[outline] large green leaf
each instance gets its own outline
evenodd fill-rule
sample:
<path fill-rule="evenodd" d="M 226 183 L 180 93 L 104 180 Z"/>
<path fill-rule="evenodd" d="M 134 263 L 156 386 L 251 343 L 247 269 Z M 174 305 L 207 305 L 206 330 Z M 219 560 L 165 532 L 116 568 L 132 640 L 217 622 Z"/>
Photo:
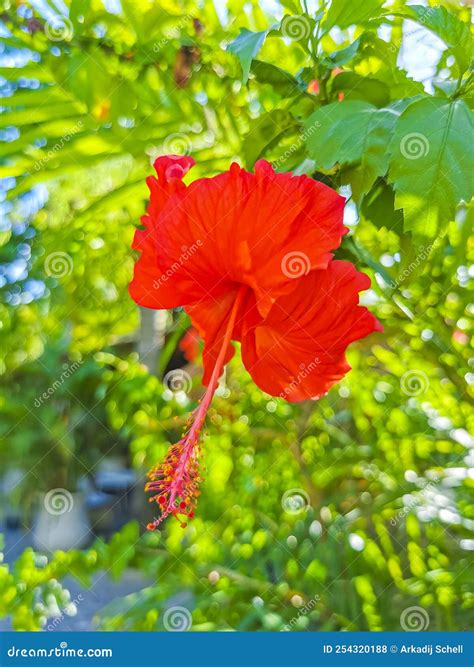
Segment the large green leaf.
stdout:
<path fill-rule="evenodd" d="M 352 167 L 344 173 L 352 186 L 355 198 L 359 200 L 370 188 L 378 176 L 382 176 L 386 173 L 388 166 L 387 146 L 398 115 L 393 109 L 378 109 L 366 101 L 349 101 L 340 103 L 336 102 L 320 108 L 309 117 L 305 124 L 306 143 L 309 156 L 315 160 L 317 167 L 328 170 L 337 165 Z"/>
<path fill-rule="evenodd" d="M 359 24 L 365 22 L 369 19 L 381 14 L 381 8 L 384 3 L 384 0 L 365 0 L 362 2 L 354 2 L 354 0 L 333 0 L 327 14 L 325 25 L 325 29 L 328 30 L 336 25 L 340 28 L 346 28 L 354 24 Z"/>
<path fill-rule="evenodd" d="M 391 156 L 389 179 L 393 183 L 396 194 L 396 207 L 404 209 L 405 229 L 413 230 L 416 235 L 432 237 L 446 228 L 448 222 L 453 219 L 457 205 L 462 199 L 469 201 L 472 196 L 472 177 L 473 161 L 468 149 L 474 134 L 471 113 L 463 100 L 450 101 L 445 99 L 422 99 L 407 107 L 398 120 L 389 149 Z"/>
<path fill-rule="evenodd" d="M 289 73 L 282 69 L 274 65 L 258 60 L 254 60 L 251 66 L 251 71 L 259 83 L 267 83 L 271 85 L 273 90 L 283 97 L 289 97 L 300 93 L 305 87 L 294 77 Z"/>
<path fill-rule="evenodd" d="M 468 25 L 460 20 L 457 16 L 442 6 L 434 7 L 427 7 L 419 5 L 413 5 L 405 8 L 400 14 L 405 17 L 416 21 L 439 36 L 446 44 L 456 59 L 462 74 L 468 69 L 472 56 L 472 40 L 470 31 Z"/>

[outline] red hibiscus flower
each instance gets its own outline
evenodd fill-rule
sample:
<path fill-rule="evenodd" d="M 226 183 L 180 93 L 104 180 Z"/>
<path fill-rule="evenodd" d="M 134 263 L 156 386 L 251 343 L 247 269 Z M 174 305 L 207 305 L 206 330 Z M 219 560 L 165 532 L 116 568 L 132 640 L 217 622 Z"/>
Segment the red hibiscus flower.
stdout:
<path fill-rule="evenodd" d="M 224 366 L 233 355 L 232 341 L 240 341 L 243 362 L 256 384 L 269 394 L 294 401 L 320 397 L 349 370 L 344 351 L 350 343 L 382 328 L 374 316 L 358 304 L 358 292 L 370 286 L 370 280 L 347 262 L 332 260 L 332 251 L 338 247 L 346 230 L 342 223 L 344 199 L 330 188 L 305 176 L 275 173 L 270 164 L 262 160 L 256 163 L 254 175 L 232 163 L 229 171 L 214 177 L 198 179 L 186 187 L 181 179 L 195 163 L 191 157 L 165 156 L 154 161 L 158 177 L 147 179 L 151 194 L 147 215 L 142 218 L 144 229 L 136 231 L 133 248 L 141 251 L 130 287 L 131 296 L 141 306 L 158 309 L 184 306 L 204 342 L 204 383 L 207 387 L 189 430 L 179 442 L 171 447 L 164 462 L 150 472 L 148 487 L 161 509 L 161 516 L 148 526 L 153 530 L 168 514 L 192 518 L 199 492 L 199 434 Z"/>

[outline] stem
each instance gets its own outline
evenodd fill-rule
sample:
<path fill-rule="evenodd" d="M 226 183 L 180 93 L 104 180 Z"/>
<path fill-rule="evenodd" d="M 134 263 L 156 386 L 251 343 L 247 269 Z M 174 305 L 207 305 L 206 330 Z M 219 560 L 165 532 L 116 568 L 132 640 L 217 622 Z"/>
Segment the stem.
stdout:
<path fill-rule="evenodd" d="M 234 326 L 238 310 L 243 300 L 247 287 L 242 285 L 239 289 L 227 324 L 219 354 L 212 373 L 208 387 L 197 411 L 196 416 L 190 429 L 185 438 L 182 457 L 175 474 L 175 478 L 178 483 L 184 473 L 188 460 L 192 453 L 209 407 L 218 384 L 219 379 L 222 373 L 226 351 L 231 339 Z M 171 505 L 174 501 L 176 497 L 178 489 L 176 483 L 171 490 L 168 504 Z"/>
<path fill-rule="evenodd" d="M 463 83 L 463 79 L 464 73 L 460 75 L 455 92 L 452 96 L 452 99 L 456 99 L 461 96 L 467 92 L 472 82 L 473 76 L 473 72 L 470 73 Z"/>
<path fill-rule="evenodd" d="M 320 22 L 318 20 L 316 31 L 316 37 L 311 30 L 310 39 L 310 50 L 314 64 L 318 65 L 318 58 L 317 54 L 318 46 L 318 39 L 317 37 L 319 33 Z M 307 2 L 307 0 L 303 0 L 303 8 L 306 15 L 309 19 L 309 12 Z"/>

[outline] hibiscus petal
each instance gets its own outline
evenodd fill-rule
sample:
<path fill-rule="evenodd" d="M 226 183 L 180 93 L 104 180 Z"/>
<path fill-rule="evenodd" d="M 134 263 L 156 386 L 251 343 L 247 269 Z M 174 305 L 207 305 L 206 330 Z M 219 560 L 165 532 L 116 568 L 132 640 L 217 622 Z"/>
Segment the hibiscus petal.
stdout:
<path fill-rule="evenodd" d="M 130 295 L 136 302 L 145 307 L 159 309 L 175 307 L 181 304 L 182 298 L 175 286 L 171 287 L 167 284 L 169 276 L 159 269 L 157 250 L 157 245 L 159 236 L 157 228 L 159 214 L 173 195 L 185 189 L 185 185 L 182 181 L 183 177 L 195 163 L 193 158 L 186 156 L 162 156 L 155 160 L 154 165 L 158 178 L 151 176 L 147 178 L 147 184 L 150 190 L 150 200 L 146 215 L 140 219 L 145 229 L 137 229 L 133 238 L 132 248 L 141 251 L 141 255 L 134 267 L 134 276 L 129 288 Z"/>
<path fill-rule="evenodd" d="M 264 321 L 258 325 L 247 329 L 242 335 L 242 356 L 244 364 L 256 384 L 269 394 L 282 397 L 291 402 L 301 401 L 310 398 L 317 398 L 324 394 L 350 370 L 345 355 L 346 348 L 352 342 L 382 329 L 376 318 L 364 307 L 358 305 L 358 292 L 370 287 L 370 280 L 365 274 L 359 273 L 351 263 L 343 261 L 332 261 L 327 269 L 314 271 L 299 280 L 297 289 L 291 294 L 279 298 Z"/>
<path fill-rule="evenodd" d="M 236 297 L 237 292 L 233 291 L 218 300 L 211 298 L 190 306 L 186 307 L 186 311 L 190 317 L 199 334 L 204 340 L 203 362 L 204 364 L 203 385 L 207 385 L 218 356 L 221 347 L 225 332 L 225 328 Z M 229 344 L 225 357 L 225 364 L 232 358 L 234 352 L 233 346 Z"/>
<path fill-rule="evenodd" d="M 228 292 L 231 283 L 242 283 L 252 288 L 255 293 L 260 313 L 265 316 L 278 296 L 292 291 L 296 286 L 295 279 L 317 268 L 325 268 L 332 257 L 330 251 L 338 247 L 345 230 L 342 221 L 344 201 L 334 190 L 305 176 L 275 173 L 270 164 L 260 160 L 256 165 L 254 175 L 233 164 L 228 172 L 209 179 L 200 179 L 194 182 L 180 195 L 169 200 L 160 217 L 159 228 L 158 261 L 164 271 L 174 269 L 171 281 L 187 288 L 187 303 Z M 184 247 L 197 249 L 185 261 L 181 260 Z"/>
<path fill-rule="evenodd" d="M 237 297 L 239 287 L 235 286 L 229 292 L 218 299 L 209 298 L 188 306 L 185 308 L 199 334 L 204 340 L 203 360 L 204 370 L 202 382 L 207 386 L 218 357 L 223 341 L 230 312 Z M 257 310 L 255 298 L 250 289 L 245 289 L 245 293 L 236 315 L 236 320 L 232 330 L 231 340 L 240 341 L 243 329 L 254 325 L 262 320 Z M 234 347 L 229 343 L 225 357 L 225 364 L 234 356 Z"/>

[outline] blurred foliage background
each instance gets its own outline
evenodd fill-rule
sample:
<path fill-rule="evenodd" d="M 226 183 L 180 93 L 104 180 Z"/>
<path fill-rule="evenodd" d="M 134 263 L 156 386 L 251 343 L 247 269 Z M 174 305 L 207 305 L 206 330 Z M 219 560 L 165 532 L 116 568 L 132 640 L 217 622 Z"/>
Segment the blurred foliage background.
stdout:
<path fill-rule="evenodd" d="M 399 630 L 406 610 L 421 607 L 425 630 L 466 630 L 473 626 L 472 560 L 474 515 L 472 322 L 472 163 L 467 149 L 471 138 L 472 74 L 469 6 L 447 1 L 423 7 L 401 1 L 256 2 L 92 0 L 3 2 L 1 25 L 0 82 L 3 110 L 0 125 L 1 226 L 0 231 L 0 353 L 2 474 L 16 476 L 13 484 L 4 483 L 4 520 L 13 512 L 29 535 L 44 494 L 53 489 L 93 494 L 107 470 L 134 471 L 129 503 L 118 524 L 109 522 L 115 500 L 92 527 L 93 543 L 83 549 L 47 550 L 27 548 L 16 560 L 0 567 L 0 616 L 8 616 L 17 630 L 40 629 L 71 603 L 61 580 L 72 573 L 86 589 L 98 572 L 120 579 L 126 568 L 137 568 L 151 584 L 106 606 L 96 621 L 105 630 L 162 630 L 164 611 L 177 601 L 192 614 L 192 630 Z M 363 297 L 382 322 L 386 331 L 350 347 L 351 374 L 320 401 L 294 405 L 261 393 L 234 358 L 214 402 L 203 447 L 206 470 L 197 516 L 185 531 L 170 519 L 153 535 L 143 530 L 151 515 L 143 490 L 144 473 L 175 441 L 201 393 L 199 356 L 189 365 L 178 344 L 189 324 L 183 312 L 152 315 L 137 308 L 127 294 L 134 258 L 129 245 L 148 198 L 145 182 L 155 155 L 188 152 L 198 161 L 191 178 L 219 173 L 235 159 L 250 169 L 260 156 L 272 161 L 278 170 L 307 174 L 339 189 L 348 199 L 346 214 L 350 231 L 338 253 L 372 276 L 372 288 Z M 190 380 L 176 392 L 162 382 L 167 372 L 182 367 Z"/>

